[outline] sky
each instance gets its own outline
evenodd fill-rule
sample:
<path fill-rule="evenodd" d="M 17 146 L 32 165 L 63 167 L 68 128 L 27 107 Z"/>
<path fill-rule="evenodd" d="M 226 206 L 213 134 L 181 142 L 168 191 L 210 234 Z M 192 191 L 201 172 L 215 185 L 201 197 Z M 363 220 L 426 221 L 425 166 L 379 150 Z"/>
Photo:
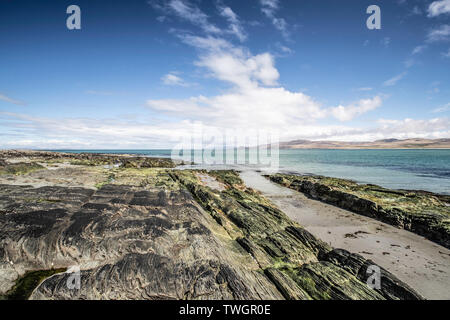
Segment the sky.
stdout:
<path fill-rule="evenodd" d="M 256 129 L 277 133 L 282 141 L 294 139 L 360 141 L 394 138 L 450 138 L 450 0 L 341 0 L 142 0 L 114 1 L 88 0 L 54 1 L 0 0 L 0 148 L 75 149 L 138 149 L 169 148 L 191 133 L 194 126 L 202 125 L 233 132 Z M 71 4 L 81 8 L 81 29 L 68 30 L 66 22 L 70 15 L 66 11 Z M 370 5 L 380 6 L 381 29 L 368 29 L 366 22 L 370 15 L 366 11 Z"/>

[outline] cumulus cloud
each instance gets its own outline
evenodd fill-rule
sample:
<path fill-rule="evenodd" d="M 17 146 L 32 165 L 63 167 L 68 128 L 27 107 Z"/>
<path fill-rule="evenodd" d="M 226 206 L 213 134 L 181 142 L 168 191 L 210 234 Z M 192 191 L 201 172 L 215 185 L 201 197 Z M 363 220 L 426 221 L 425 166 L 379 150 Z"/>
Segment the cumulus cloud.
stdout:
<path fill-rule="evenodd" d="M 206 54 L 195 64 L 199 66 L 208 68 L 217 79 L 229 82 L 243 88 L 255 87 L 259 84 L 270 86 L 276 85 L 279 77 L 278 70 L 274 67 L 272 54 L 264 53 L 253 56 L 250 56 L 244 53 L 236 55 L 226 52 Z"/>
<path fill-rule="evenodd" d="M 326 115 L 326 111 L 320 108 L 319 104 L 310 97 L 300 92 L 291 92 L 281 88 L 266 88 L 256 87 L 244 89 L 240 88 L 229 93 L 212 97 L 199 96 L 180 100 L 151 100 L 147 101 L 148 106 L 155 110 L 186 119 L 196 119 L 208 124 L 223 128 L 233 128 L 240 129 L 252 127 L 268 130 L 274 130 L 278 128 L 297 127 L 302 123 L 310 122 L 316 119 L 322 118 Z"/>
<path fill-rule="evenodd" d="M 372 99 L 363 99 L 354 104 L 347 106 L 342 106 L 342 105 L 330 109 L 331 114 L 335 117 L 341 121 L 347 121 L 351 120 L 357 116 L 378 108 L 382 103 L 381 97 L 377 96 Z"/>
<path fill-rule="evenodd" d="M 241 88 L 247 88 L 262 85 L 272 86 L 276 85 L 279 77 L 278 71 L 274 66 L 274 59 L 272 55 L 268 53 L 253 55 L 245 48 L 233 46 L 231 43 L 223 39 L 214 37 L 203 37 L 188 35 L 182 35 L 181 38 L 185 43 L 202 50 L 200 57 L 195 63 L 197 66 L 206 68 L 211 76 L 215 78 L 232 84 Z"/>
<path fill-rule="evenodd" d="M 450 12 L 450 0 L 438 0 L 440 1 L 435 1 L 430 4 L 428 8 L 428 17 L 434 17 L 438 16 L 442 14 L 449 14 Z"/>
<path fill-rule="evenodd" d="M 194 119 L 222 127 L 228 127 L 232 126 L 244 128 L 250 126 L 268 129 L 283 128 L 298 128 L 299 124 L 305 123 L 331 116 L 341 121 L 348 121 L 362 114 L 373 110 L 381 105 L 382 99 L 378 96 L 371 99 L 361 100 L 348 106 L 343 106 L 324 108 L 312 98 L 301 92 L 292 92 L 278 85 L 279 73 L 275 66 L 274 57 L 268 53 L 264 53 L 253 55 L 248 49 L 234 46 L 226 40 L 212 36 L 204 37 L 189 35 L 181 36 L 184 42 L 201 50 L 199 57 L 195 64 L 200 67 L 206 69 L 209 76 L 227 83 L 231 84 L 231 89 L 226 93 L 212 97 L 198 96 L 185 99 L 172 99 L 148 100 L 146 105 L 155 110 L 185 119 Z"/>

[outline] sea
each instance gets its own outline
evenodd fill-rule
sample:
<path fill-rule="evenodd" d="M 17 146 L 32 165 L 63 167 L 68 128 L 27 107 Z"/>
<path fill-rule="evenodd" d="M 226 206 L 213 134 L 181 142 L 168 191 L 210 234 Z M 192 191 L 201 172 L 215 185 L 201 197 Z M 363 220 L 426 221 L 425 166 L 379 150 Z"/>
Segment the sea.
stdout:
<path fill-rule="evenodd" d="M 283 172 L 293 172 L 301 174 L 313 174 L 354 180 L 359 183 L 374 184 L 393 189 L 403 189 L 422 190 L 445 194 L 450 194 L 450 149 L 416 149 L 350 150 L 313 149 L 287 150 L 280 149 L 279 154 L 279 170 Z M 51 150 L 54 151 L 79 153 L 83 152 L 129 154 L 158 157 L 171 157 L 171 150 L 165 149 L 158 150 Z"/>

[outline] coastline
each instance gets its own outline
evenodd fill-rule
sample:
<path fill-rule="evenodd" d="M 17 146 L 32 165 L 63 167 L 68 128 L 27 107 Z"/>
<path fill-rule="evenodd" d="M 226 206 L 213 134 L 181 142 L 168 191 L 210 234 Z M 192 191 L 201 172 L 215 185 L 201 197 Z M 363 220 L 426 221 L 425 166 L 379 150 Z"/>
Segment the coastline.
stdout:
<path fill-rule="evenodd" d="M 247 185 L 258 190 L 292 219 L 300 224 L 313 234 L 334 247 L 345 248 L 350 251 L 360 254 L 366 258 L 372 260 L 394 274 L 401 280 L 413 287 L 427 299 L 450 299 L 448 288 L 450 284 L 450 250 L 434 243 L 418 235 L 341 208 L 313 199 L 295 190 L 289 189 L 267 179 L 254 172 L 242 172 L 241 176 Z"/>
<path fill-rule="evenodd" d="M 106 297 L 112 297 L 110 288 L 99 282 L 99 273 L 107 262 L 120 276 L 110 286 L 122 292 L 115 298 L 124 299 L 145 298 L 140 290 L 129 292 L 124 281 L 132 273 L 139 273 L 139 279 L 151 287 L 151 296 L 180 298 L 179 293 L 169 288 L 166 295 L 158 291 L 157 286 L 166 286 L 177 277 L 164 269 L 157 283 L 152 283 L 147 272 L 157 269 L 144 269 L 138 259 L 163 259 L 153 253 L 162 253 L 171 268 L 189 268 L 182 271 L 195 276 L 198 266 L 194 261 L 212 258 L 204 267 L 219 264 L 218 270 L 227 270 L 228 281 L 240 283 L 238 287 L 223 289 L 218 278 L 211 278 L 214 289 L 209 298 L 264 299 L 416 299 L 422 297 L 412 289 L 379 261 L 370 262 L 370 257 L 361 252 L 350 253 L 323 242 L 326 236 L 307 232 L 302 225 L 303 216 L 295 218 L 289 208 L 278 206 L 276 199 L 249 188 L 234 171 L 172 170 L 175 164 L 153 158 L 116 155 L 92 156 L 32 152 L 9 158 L 3 155 L 3 166 L 20 164 L 18 173 L 0 175 L 2 187 L 0 214 L 7 251 L 0 255 L 0 293 L 5 293 L 21 275 L 28 271 L 67 267 L 75 263 L 79 265 L 93 286 Z M 385 286 L 378 290 L 369 290 L 365 283 L 365 269 L 372 263 L 380 263 Z M 65 279 L 65 274 L 47 279 L 34 290 L 31 298 L 44 299 Z M 18 244 L 24 241 L 33 247 L 27 255 L 38 255 L 40 259 L 28 261 Z M 81 229 L 71 236 L 73 245 L 67 245 L 67 233 L 75 224 Z M 70 292 L 62 289 L 55 298 L 77 298 Z M 38 212 L 46 222 L 45 226 L 32 218 L 31 212 Z M 198 292 L 191 292 L 189 296 L 194 298 L 209 290 L 203 284 Z M 121 269 L 124 262 L 134 264 L 134 270 Z M 151 220 L 142 220 L 146 212 L 156 212 Z M 111 233 L 117 223 L 123 224 L 119 234 Z M 34 235 L 36 228 L 44 228 L 47 232 Z M 84 297 L 92 298 L 92 292 L 85 288 Z M 137 227 L 139 231 L 139 241 L 133 236 Z M 437 298 L 422 291 L 418 291 L 428 298 Z M 85 210 L 93 212 L 85 217 Z M 355 262 L 349 265 L 349 256 Z M 134 244 L 120 245 L 128 241 Z M 49 252 L 43 256 L 43 248 Z M 58 250 L 49 249 L 56 245 Z M 178 209 L 173 211 L 175 202 Z"/>

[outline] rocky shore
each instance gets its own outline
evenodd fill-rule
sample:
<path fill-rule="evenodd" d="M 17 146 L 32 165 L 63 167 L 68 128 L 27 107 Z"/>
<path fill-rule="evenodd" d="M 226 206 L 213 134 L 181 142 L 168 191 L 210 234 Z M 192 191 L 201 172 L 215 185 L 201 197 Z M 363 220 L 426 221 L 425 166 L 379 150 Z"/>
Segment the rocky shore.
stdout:
<path fill-rule="evenodd" d="M 357 213 L 418 234 L 445 247 L 450 249 L 450 196 L 421 191 L 401 190 L 392 190 L 374 185 L 357 184 L 356 182 L 348 180 L 321 176 L 303 175 L 275 174 L 267 177 L 272 181 L 281 185 L 301 192 L 310 197 L 336 206 Z"/>
<path fill-rule="evenodd" d="M 376 265 L 372 261 L 343 249 L 333 248 L 310 233 L 297 223 L 291 220 L 260 193 L 246 186 L 235 171 L 177 170 L 172 160 L 118 155 L 67 154 L 46 152 L 6 151 L 0 153 L 0 294 L 5 300 L 17 297 L 33 299 L 368 299 L 421 299 L 421 295 L 381 267 L 381 287 L 373 289 L 366 284 L 371 274 L 366 271 Z M 63 270 L 80 268 L 80 287 L 74 289 L 66 284 L 73 274 Z"/>

